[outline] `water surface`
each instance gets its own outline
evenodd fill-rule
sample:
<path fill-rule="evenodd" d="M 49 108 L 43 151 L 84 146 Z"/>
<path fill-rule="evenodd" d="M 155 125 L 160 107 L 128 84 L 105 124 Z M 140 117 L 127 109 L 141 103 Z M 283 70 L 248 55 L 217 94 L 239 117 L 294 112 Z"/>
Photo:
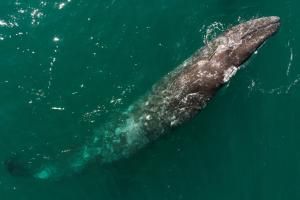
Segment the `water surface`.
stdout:
<path fill-rule="evenodd" d="M 300 141 L 298 117 L 300 113 L 300 74 L 298 53 L 300 46 L 300 23 L 299 2 L 295 0 L 282 1 L 276 0 L 154 0 L 150 1 L 124 0 L 70 0 L 60 1 L 0 0 L 0 160 L 3 161 L 16 152 L 22 152 L 28 159 L 49 160 L 66 157 L 93 135 L 93 131 L 99 127 L 114 114 L 126 108 L 150 89 L 153 84 L 187 58 L 207 41 L 228 27 L 255 17 L 274 15 L 280 16 L 282 21 L 281 31 L 260 49 L 208 106 L 196 118 L 129 159 L 110 165 L 102 166 L 95 161 L 80 173 L 55 181 L 45 181 L 10 176 L 4 168 L 0 168 L 0 197 L 4 200 L 72 199 L 79 200 L 103 199 L 107 200 L 130 199 L 186 200 L 195 199 L 215 200 L 220 199 L 249 199 L 276 200 L 300 198 Z"/>

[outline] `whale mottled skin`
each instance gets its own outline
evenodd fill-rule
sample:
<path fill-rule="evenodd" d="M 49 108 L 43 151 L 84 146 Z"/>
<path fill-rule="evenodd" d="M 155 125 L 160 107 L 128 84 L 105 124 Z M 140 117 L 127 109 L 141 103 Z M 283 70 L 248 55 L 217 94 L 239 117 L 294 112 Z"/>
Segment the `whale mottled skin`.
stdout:
<path fill-rule="evenodd" d="M 137 110 L 141 113 L 136 116 L 136 120 L 142 121 L 143 129 L 146 130 L 148 138 L 155 138 L 172 127 L 178 126 L 192 117 L 202 109 L 213 96 L 219 88 L 233 76 L 239 68 L 263 42 L 277 31 L 280 23 L 278 17 L 265 17 L 245 22 L 231 28 L 199 50 L 175 70 L 167 75 L 161 82 L 155 85 L 151 93 L 143 100 L 144 106 L 138 106 Z"/>
<path fill-rule="evenodd" d="M 104 163 L 108 163 L 122 158 L 126 158 L 156 139 L 195 116 L 198 112 L 204 108 L 220 87 L 226 83 L 236 72 L 243 63 L 271 36 L 279 29 L 280 23 L 279 17 L 271 16 L 251 20 L 240 24 L 230 28 L 222 34 L 211 41 L 185 61 L 173 71 L 166 75 L 163 79 L 153 86 L 152 90 L 142 98 L 133 104 L 117 118 L 105 124 L 96 131 L 94 137 L 89 141 L 76 153 L 72 157 L 53 163 L 47 163 L 38 167 L 22 167 L 22 169 L 30 169 L 32 176 L 41 179 L 46 179 L 60 177 L 66 174 L 71 174 L 80 170 L 92 159 L 97 158 Z M 11 158 L 6 166 L 14 172 L 20 173 L 20 170 L 16 169 L 20 164 L 14 164 Z"/>

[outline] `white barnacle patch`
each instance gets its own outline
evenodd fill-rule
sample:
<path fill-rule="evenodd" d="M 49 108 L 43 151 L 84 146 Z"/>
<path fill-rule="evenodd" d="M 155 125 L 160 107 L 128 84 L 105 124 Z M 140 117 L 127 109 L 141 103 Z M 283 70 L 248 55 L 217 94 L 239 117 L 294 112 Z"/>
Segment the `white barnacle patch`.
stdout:
<path fill-rule="evenodd" d="M 220 62 L 215 60 L 213 60 L 212 59 L 211 64 L 214 68 L 220 68 L 222 66 Z"/>
<path fill-rule="evenodd" d="M 199 78 L 214 79 L 218 78 L 217 77 L 217 71 L 200 71 L 195 75 Z"/>
<path fill-rule="evenodd" d="M 196 75 L 198 78 L 204 77 L 202 76 L 204 75 L 202 71 L 198 71 Z"/>
<path fill-rule="evenodd" d="M 208 62 L 205 60 L 199 60 L 197 63 L 198 66 L 202 66 Z"/>
<path fill-rule="evenodd" d="M 228 47 L 229 47 L 233 48 L 241 45 L 242 44 L 242 40 L 235 40 L 234 38 L 230 38 L 228 41 Z"/>
<path fill-rule="evenodd" d="M 224 51 L 229 47 L 224 44 L 220 44 L 217 48 L 216 50 L 216 54 L 218 54 Z"/>
<path fill-rule="evenodd" d="M 185 85 L 188 81 L 188 77 L 184 76 L 181 76 L 180 79 L 180 85 Z"/>
<path fill-rule="evenodd" d="M 206 73 L 206 78 L 211 79 L 216 79 L 217 77 L 217 73 L 218 75 L 217 71 L 210 71 Z"/>
<path fill-rule="evenodd" d="M 189 100 L 193 99 L 194 98 L 198 97 L 199 93 L 195 92 L 196 93 L 190 93 L 185 96 L 181 101 L 181 102 L 185 104 L 189 102 Z"/>
<path fill-rule="evenodd" d="M 177 120 L 173 120 L 175 121 L 171 121 L 170 126 L 173 127 L 177 125 L 179 121 Z"/>
<path fill-rule="evenodd" d="M 146 120 L 151 120 L 151 115 L 147 115 L 146 118 Z"/>
<path fill-rule="evenodd" d="M 231 67 L 224 71 L 224 73 L 223 82 L 225 83 L 229 81 L 231 77 L 235 75 L 238 69 L 236 66 L 231 66 Z"/>
<path fill-rule="evenodd" d="M 170 119 L 171 120 L 170 125 L 172 127 L 173 127 L 177 125 L 178 125 L 179 121 L 174 114 Z"/>

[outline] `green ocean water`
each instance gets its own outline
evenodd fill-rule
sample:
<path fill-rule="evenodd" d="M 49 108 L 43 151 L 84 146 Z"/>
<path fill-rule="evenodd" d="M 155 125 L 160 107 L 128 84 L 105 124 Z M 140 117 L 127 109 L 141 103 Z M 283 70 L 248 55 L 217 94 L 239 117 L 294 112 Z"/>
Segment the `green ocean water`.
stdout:
<path fill-rule="evenodd" d="M 201 0 L 154 0 L 150 1 L 120 0 L 64 0 L 58 1 L 0 0 L 0 159 L 2 163 L 0 169 L 0 200 L 50 200 L 54 199 L 91 200 L 96 199 L 115 200 L 156 199 L 160 200 L 229 199 L 287 200 L 300 198 L 300 126 L 298 122 L 300 95 L 300 74 L 298 54 L 300 46 L 300 3 L 296 0 Z M 281 16 L 281 30 L 263 46 L 198 116 L 166 137 L 162 138 L 130 158 L 113 164 L 103 166 L 96 162 L 91 163 L 82 172 L 53 181 L 49 180 L 43 181 L 27 177 L 15 177 L 10 175 L 2 165 L 9 156 L 19 152 L 28 159 L 44 160 L 48 162 L 69 157 L 73 150 L 83 145 L 104 122 L 111 119 L 113 115 L 126 108 L 149 90 L 153 84 L 178 65 L 204 44 L 204 42 L 232 25 L 257 17 L 274 15 Z"/>

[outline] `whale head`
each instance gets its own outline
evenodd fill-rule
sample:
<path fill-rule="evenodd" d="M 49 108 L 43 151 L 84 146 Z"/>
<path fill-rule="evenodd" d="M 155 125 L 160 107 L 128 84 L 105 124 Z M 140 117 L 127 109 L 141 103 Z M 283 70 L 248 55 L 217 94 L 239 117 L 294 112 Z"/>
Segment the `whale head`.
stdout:
<path fill-rule="evenodd" d="M 226 31 L 221 35 L 215 39 L 210 42 L 207 46 L 210 50 L 211 56 L 210 55 L 211 60 L 221 64 L 224 68 L 223 69 L 225 70 L 230 67 L 233 66 L 237 67 L 244 63 L 263 43 L 279 29 L 280 23 L 280 18 L 275 16 L 269 17 L 264 17 L 247 21 L 238 25 L 234 26 Z"/>

